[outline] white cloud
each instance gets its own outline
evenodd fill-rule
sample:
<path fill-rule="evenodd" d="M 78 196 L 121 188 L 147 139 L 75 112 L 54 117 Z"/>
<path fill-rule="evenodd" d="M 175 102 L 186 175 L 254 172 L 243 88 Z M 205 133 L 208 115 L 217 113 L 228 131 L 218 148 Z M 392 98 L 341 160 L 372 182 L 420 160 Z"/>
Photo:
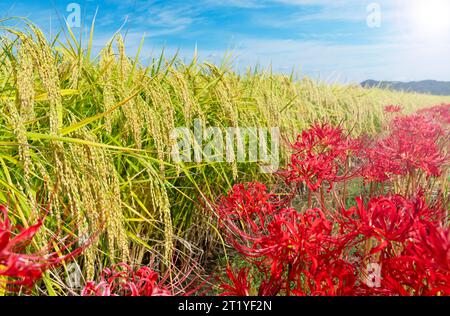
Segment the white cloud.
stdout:
<path fill-rule="evenodd" d="M 304 5 L 327 6 L 338 7 L 352 4 L 361 3 L 361 1 L 359 0 L 307 0 L 272 0 L 273 2 L 291 5 Z"/>
<path fill-rule="evenodd" d="M 234 60 L 242 67 L 258 63 L 266 67 L 272 64 L 275 71 L 288 72 L 294 67 L 302 70 L 305 74 L 316 77 L 327 78 L 345 81 L 360 81 L 370 78 L 385 80 L 417 80 L 428 79 L 449 80 L 450 66 L 446 58 L 450 53 L 450 44 L 440 46 L 423 48 L 421 44 L 406 44 L 399 41 L 395 43 L 386 43 L 367 45 L 336 44 L 318 41 L 270 40 L 246 39 L 237 48 L 234 52 Z"/>
<path fill-rule="evenodd" d="M 218 6 L 231 7 L 240 8 L 251 9 L 262 8 L 266 6 L 266 1 L 260 0 L 204 0 L 204 4 L 208 6 Z"/>

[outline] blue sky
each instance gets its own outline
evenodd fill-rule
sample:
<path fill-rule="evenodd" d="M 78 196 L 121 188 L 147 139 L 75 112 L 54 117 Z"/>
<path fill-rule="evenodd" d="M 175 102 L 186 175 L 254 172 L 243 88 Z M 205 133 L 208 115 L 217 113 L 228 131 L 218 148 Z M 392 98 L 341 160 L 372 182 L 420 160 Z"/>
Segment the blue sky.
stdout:
<path fill-rule="evenodd" d="M 238 70 L 257 65 L 264 67 L 272 66 L 273 71 L 289 73 L 293 68 L 302 74 L 331 81 L 354 82 L 366 79 L 391 80 L 414 80 L 433 79 L 450 81 L 450 23 L 438 21 L 450 21 L 450 1 L 446 0 L 284 0 L 195 0 L 150 1 L 136 0 L 71 0 L 9 1 L 0 0 L 0 16 L 26 16 L 39 25 L 48 33 L 55 33 L 60 26 L 61 18 L 68 17 L 67 4 L 76 3 L 81 7 L 82 24 L 89 25 L 98 7 L 94 45 L 99 49 L 122 26 L 121 32 L 126 35 L 126 43 L 130 55 L 134 53 L 145 33 L 144 57 L 157 56 L 164 45 L 169 55 L 179 50 L 181 56 L 187 60 L 191 59 L 196 45 L 201 59 L 218 62 L 229 52 L 233 66 Z M 432 8 L 426 9 L 421 6 L 425 1 Z"/>

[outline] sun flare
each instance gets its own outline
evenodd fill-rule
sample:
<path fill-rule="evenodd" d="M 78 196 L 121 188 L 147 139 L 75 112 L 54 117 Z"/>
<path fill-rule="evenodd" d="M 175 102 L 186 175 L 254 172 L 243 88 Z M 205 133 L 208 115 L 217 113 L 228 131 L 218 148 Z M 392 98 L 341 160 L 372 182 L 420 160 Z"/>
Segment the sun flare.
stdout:
<path fill-rule="evenodd" d="M 436 37 L 449 36 L 450 32 L 450 1 L 446 0 L 430 0 L 426 1 L 422 0 L 416 0 L 410 2 L 411 10 L 411 17 L 416 33 L 423 36 L 432 37 Z"/>

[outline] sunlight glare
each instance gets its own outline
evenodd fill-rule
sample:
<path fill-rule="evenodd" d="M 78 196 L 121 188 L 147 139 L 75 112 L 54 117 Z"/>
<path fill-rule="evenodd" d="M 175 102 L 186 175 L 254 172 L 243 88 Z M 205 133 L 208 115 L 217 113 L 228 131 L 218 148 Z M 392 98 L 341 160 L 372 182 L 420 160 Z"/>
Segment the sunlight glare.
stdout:
<path fill-rule="evenodd" d="M 443 36 L 450 37 L 450 0 L 430 0 L 426 1 L 422 0 L 415 0 L 410 2 L 411 10 L 411 16 L 415 30 L 418 35 L 429 37 L 441 37 Z"/>

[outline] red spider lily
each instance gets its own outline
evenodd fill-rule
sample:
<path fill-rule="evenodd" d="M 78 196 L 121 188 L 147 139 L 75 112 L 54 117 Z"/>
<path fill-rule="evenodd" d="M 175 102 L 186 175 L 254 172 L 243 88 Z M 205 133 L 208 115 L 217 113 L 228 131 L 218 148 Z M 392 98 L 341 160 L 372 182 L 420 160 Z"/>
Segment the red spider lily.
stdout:
<path fill-rule="evenodd" d="M 315 243 L 324 242 L 325 236 L 329 235 L 332 225 L 326 218 L 324 213 L 320 209 L 308 210 L 303 215 L 292 209 L 283 207 L 287 201 L 282 201 L 274 194 L 268 193 L 267 188 L 259 183 L 248 183 L 244 185 L 236 185 L 228 195 L 220 199 L 217 206 L 220 223 L 227 233 L 228 240 L 240 253 L 249 258 L 265 258 L 264 264 L 270 263 L 273 272 L 278 269 L 277 265 L 281 262 L 286 263 L 292 263 L 299 258 L 299 251 L 306 249 L 310 252 L 309 243 Z"/>
<path fill-rule="evenodd" d="M 321 264 L 338 260 L 342 246 L 338 244 L 339 239 L 332 235 L 333 226 L 323 211 L 319 209 L 313 209 L 300 213 L 293 209 L 287 208 L 280 208 L 275 212 L 276 207 L 269 212 L 258 212 L 267 215 L 258 224 L 258 230 L 244 232 L 231 223 L 222 227 L 228 228 L 227 233 L 228 239 L 238 252 L 253 264 L 264 274 L 258 291 L 259 295 L 277 295 L 283 288 L 289 295 L 292 282 L 300 281 L 300 275 L 307 275 L 311 278 L 315 276 L 325 278 L 325 273 L 321 268 Z M 222 287 L 227 295 L 242 295 L 248 283 L 248 270 L 243 269 L 235 277 L 231 271 L 227 270 L 228 278 L 232 283 L 225 283 Z M 347 281 L 343 282 L 335 287 L 338 292 L 347 293 Z M 222 216 L 221 221 L 230 222 L 227 212 L 218 212 Z M 241 222 L 249 219 L 246 217 L 240 217 Z M 344 265 L 336 265 L 337 270 Z M 330 280 L 336 281 L 333 275 Z M 267 189 L 263 187 L 263 191 Z"/>
<path fill-rule="evenodd" d="M 310 190 L 315 191 L 321 186 L 323 182 L 328 183 L 330 190 L 335 182 L 345 179 L 348 175 L 342 173 L 342 167 L 347 165 L 347 160 L 351 152 L 358 149 L 358 144 L 355 140 L 348 138 L 340 127 L 334 127 L 326 124 L 315 125 L 298 136 L 297 140 L 292 146 L 295 152 L 291 156 L 291 160 L 286 171 L 282 173 L 286 176 L 286 182 L 298 184 L 304 182 Z"/>
<path fill-rule="evenodd" d="M 410 199 L 414 204 L 416 220 L 417 224 L 421 224 L 425 223 L 430 224 L 439 225 L 444 222 L 447 215 L 445 210 L 442 206 L 441 200 L 439 199 L 432 204 L 427 204 L 425 194 L 423 189 L 419 189 L 415 196 Z"/>
<path fill-rule="evenodd" d="M 375 145 L 366 148 L 361 151 L 364 158 L 366 162 L 364 167 L 361 172 L 362 175 L 367 182 L 384 182 L 389 180 L 391 175 L 397 174 L 400 170 L 395 162 L 391 160 L 386 157 L 381 157 L 380 154 L 378 143 L 375 143 Z"/>
<path fill-rule="evenodd" d="M 142 267 L 136 270 L 124 263 L 117 264 L 110 269 L 108 268 L 104 269 L 101 275 L 101 281 L 98 283 L 92 282 L 88 282 L 82 293 L 83 296 L 169 296 L 173 295 L 169 287 L 164 285 L 165 279 L 159 280 L 159 274 L 148 267 Z"/>
<path fill-rule="evenodd" d="M 417 239 L 418 242 L 414 243 L 408 251 L 421 261 L 433 266 L 433 268 L 448 272 L 450 278 L 450 229 L 441 227 L 429 222 L 421 222 L 419 232 Z"/>
<path fill-rule="evenodd" d="M 220 288 L 223 292 L 219 295 L 224 296 L 250 296 L 250 291 L 251 283 L 249 279 L 248 272 L 249 274 L 248 268 L 243 268 L 237 272 L 237 274 L 235 277 L 235 272 L 229 267 L 227 267 L 226 272 L 227 277 L 230 282 L 222 281 L 220 285 Z"/>
<path fill-rule="evenodd" d="M 361 242 L 368 241 L 373 237 L 379 241 L 375 246 L 369 243 L 370 247 L 364 250 L 366 257 L 378 253 L 379 263 L 382 267 L 381 288 L 364 288 L 365 294 L 386 295 L 439 295 L 449 294 L 450 278 L 450 231 L 442 229 L 439 224 L 444 217 L 443 210 L 434 208 L 427 205 L 421 191 L 414 199 L 407 199 L 399 195 L 384 196 L 371 199 L 365 208 L 361 199 L 357 199 L 357 206 L 341 213 L 347 222 L 339 221 L 343 240 L 346 245 L 358 248 L 363 248 L 368 245 Z"/>
<path fill-rule="evenodd" d="M 110 268 L 105 268 L 101 273 L 99 283 L 89 281 L 82 292 L 82 296 L 178 296 L 203 295 L 212 289 L 208 284 L 209 277 L 201 281 L 199 276 L 193 274 L 193 271 L 200 269 L 196 261 L 191 261 L 180 266 L 172 266 L 162 275 L 153 269 L 154 260 L 152 259 L 149 266 L 135 268 L 125 263 L 121 263 L 114 265 Z M 176 262 L 180 259 L 176 256 L 172 259 Z"/>
<path fill-rule="evenodd" d="M 265 277 L 261 282 L 261 283 L 259 287 L 258 296 L 274 296 L 278 295 L 280 291 L 281 291 L 283 286 L 283 281 L 279 271 L 278 273 L 272 273 L 270 277 L 265 276 Z"/>
<path fill-rule="evenodd" d="M 4 206 L 0 205 L 0 211 L 3 218 L 0 221 L 0 276 L 7 277 L 6 284 L 10 286 L 9 290 L 14 290 L 21 286 L 29 289 L 37 281 L 41 278 L 44 271 L 66 260 L 71 259 L 81 253 L 85 246 L 77 249 L 62 257 L 58 252 L 45 253 L 45 251 L 32 254 L 26 254 L 21 252 L 33 239 L 43 224 L 42 220 L 26 229 L 20 229 L 13 227 L 8 215 L 8 209 Z M 58 244 L 59 251 L 68 250 L 71 245 Z"/>
<path fill-rule="evenodd" d="M 357 294 L 360 290 L 357 285 L 358 280 L 356 270 L 353 265 L 343 260 L 338 260 L 334 261 L 325 261 L 314 274 L 304 271 L 305 277 L 300 279 L 299 277 L 297 287 L 292 292 L 294 295 L 301 296 L 309 295 L 314 296 L 345 296 Z"/>
<path fill-rule="evenodd" d="M 408 296 L 415 295 L 421 295 L 420 292 L 423 285 L 423 281 L 426 277 L 426 272 L 422 270 L 420 266 L 416 266 L 414 262 L 414 258 L 403 256 L 397 256 L 399 257 L 386 258 L 383 260 L 381 282 L 381 288 L 373 288 L 369 291 L 373 294 L 382 294 L 391 296 L 394 295 Z"/>
<path fill-rule="evenodd" d="M 253 280 L 249 275 L 249 268 L 243 268 L 238 271 L 234 271 L 229 267 L 227 267 L 226 272 L 226 279 L 221 279 L 219 287 L 222 291 L 219 296 L 251 296 L 251 284 Z M 280 291 L 282 287 L 282 281 L 280 275 L 274 274 L 269 277 L 264 276 L 262 281 L 260 282 L 258 292 L 258 296 L 276 296 Z"/>
<path fill-rule="evenodd" d="M 297 273 L 299 269 L 303 269 L 306 258 L 311 261 L 312 269 L 316 269 L 318 265 L 317 258 L 320 254 L 330 248 L 332 224 L 326 218 L 324 213 L 320 209 L 309 210 L 302 214 L 292 209 L 287 209 L 281 214 L 276 216 L 272 222 L 268 225 L 268 235 L 263 237 L 257 245 L 257 250 L 259 254 L 264 255 L 271 259 L 272 263 L 272 272 L 276 271 L 279 264 L 290 265 L 291 273 Z"/>
<path fill-rule="evenodd" d="M 255 182 L 235 185 L 227 196 L 223 197 L 219 203 L 218 210 L 221 223 L 228 222 L 239 222 L 243 221 L 250 230 L 256 232 L 260 230 L 260 225 L 264 226 L 265 218 L 275 213 L 280 203 L 276 195 L 268 192 L 267 187 L 261 183 Z"/>
<path fill-rule="evenodd" d="M 290 207 L 294 199 L 280 200 L 262 184 L 237 185 L 227 197 L 219 200 L 219 218 L 228 240 L 253 269 L 245 268 L 236 273 L 226 270 L 229 281 L 221 285 L 225 295 L 248 295 L 251 281 L 260 280 L 258 295 L 292 294 L 297 295 L 450 295 L 450 230 L 442 227 L 446 217 L 445 200 L 426 188 L 422 189 L 421 175 L 438 176 L 446 167 L 449 157 L 444 154 L 445 135 L 444 128 L 427 114 L 397 117 L 392 122 L 388 136 L 368 144 L 363 139 L 356 141 L 343 137 L 342 130 L 325 125 L 317 125 L 301 134 L 293 147 L 296 151 L 292 156 L 288 169 L 281 174 L 288 185 L 304 183 L 313 191 L 321 188 L 323 183 L 327 183 L 332 187 L 335 182 L 351 179 L 353 170 L 341 166 L 348 166 L 354 152 L 361 151 L 368 161 L 362 172 L 366 179 L 381 181 L 388 180 L 394 175 L 408 177 L 412 187 L 404 196 L 390 194 L 370 198 L 366 204 L 362 198 L 356 198 L 356 206 L 346 209 L 339 204 L 340 211 L 330 211 L 328 205 L 321 203 L 321 209 L 310 209 L 300 212 Z M 372 275 L 368 271 L 368 261 L 381 267 L 380 282 L 373 287 L 373 283 L 366 283 Z M 249 271 L 257 273 L 258 277 L 249 276 Z"/>
<path fill-rule="evenodd" d="M 443 105 L 438 105 L 430 108 L 422 109 L 417 113 L 422 114 L 433 119 L 434 121 L 439 123 L 444 126 L 446 125 L 450 125 L 450 104 L 441 104 Z"/>
<path fill-rule="evenodd" d="M 384 111 L 387 113 L 398 113 L 402 111 L 402 107 L 398 105 L 389 105 L 384 107 Z"/>
<path fill-rule="evenodd" d="M 272 275 L 276 275 L 280 273 L 280 269 L 284 269 L 289 264 L 291 271 L 296 271 L 304 262 L 304 258 L 309 258 L 312 262 L 313 269 L 317 267 L 317 262 L 316 257 L 325 248 L 330 247 L 331 238 L 329 237 L 332 227 L 331 223 L 326 219 L 324 214 L 319 209 L 309 210 L 304 214 L 299 213 L 295 210 L 291 209 L 281 209 L 278 215 L 273 216 L 266 227 L 261 227 L 261 231 L 257 234 L 250 235 L 243 233 L 239 235 L 231 234 L 228 237 L 235 249 L 248 258 L 256 259 L 253 262 L 262 268 L 269 267 Z M 261 257 L 264 261 L 260 261 Z"/>
<path fill-rule="evenodd" d="M 378 289 L 373 289 L 373 293 L 383 293 L 387 295 L 418 296 L 446 296 L 450 295 L 450 276 L 448 271 L 437 270 L 422 262 L 416 257 L 404 255 L 397 257 L 391 258 L 384 260 L 382 278 L 382 287 Z"/>
<path fill-rule="evenodd" d="M 443 209 L 430 207 L 426 204 L 422 191 L 415 198 L 408 199 L 400 195 L 390 195 L 371 198 L 366 207 L 361 198 L 356 198 L 357 205 L 347 210 L 343 210 L 340 218 L 337 218 L 343 238 L 351 239 L 357 236 L 362 236 L 366 239 L 374 237 L 379 241 L 379 245 L 371 251 L 374 253 L 382 250 L 392 242 L 402 243 L 416 236 L 420 225 L 429 224 L 434 225 L 445 217 Z"/>
<path fill-rule="evenodd" d="M 257 266 L 260 271 L 265 273 L 264 281 L 259 290 L 260 295 L 266 295 L 279 292 L 283 286 L 280 278 L 286 271 L 288 280 L 294 281 L 302 270 L 314 271 L 318 269 L 320 257 L 335 255 L 333 248 L 334 239 L 331 235 L 332 225 L 320 209 L 309 210 L 302 214 L 293 209 L 282 208 L 276 214 L 265 220 L 266 226 L 260 226 L 260 230 L 256 233 L 247 233 L 233 229 L 227 233 L 228 240 L 232 243 L 236 250 Z"/>
<path fill-rule="evenodd" d="M 226 272 L 226 279 L 221 279 L 219 287 L 222 291 L 219 296 L 251 296 L 252 282 L 254 279 L 249 276 L 249 268 L 243 268 L 238 271 L 234 271 L 229 267 L 227 267 Z M 265 275 L 259 285 L 258 296 L 275 296 L 281 291 L 282 283 L 280 275 L 274 274 L 269 277 Z"/>
<path fill-rule="evenodd" d="M 354 233 L 363 235 L 368 238 L 375 237 L 382 243 L 372 251 L 374 252 L 379 251 L 388 245 L 388 243 L 393 241 L 402 242 L 406 240 L 414 227 L 415 209 L 414 204 L 403 197 L 398 195 L 383 197 L 376 197 L 371 199 L 366 208 L 361 199 L 357 197 L 357 207 L 350 208 L 349 213 L 357 215 L 356 219 L 350 219 L 354 225 Z"/>
<path fill-rule="evenodd" d="M 424 192 L 419 192 L 416 197 L 408 199 L 399 195 L 389 195 L 372 198 L 365 207 L 362 198 L 356 198 L 357 206 L 337 213 L 330 213 L 315 209 L 301 213 L 289 208 L 282 208 L 265 219 L 265 224 L 258 233 L 237 234 L 233 233 L 228 235 L 236 249 L 260 274 L 259 295 L 277 295 L 281 293 L 300 295 L 319 295 L 323 296 L 344 295 L 450 295 L 450 231 L 440 227 L 444 211 L 425 204 Z M 235 275 L 229 268 L 227 272 L 228 281 L 221 284 L 223 295 L 248 295 L 250 287 L 249 269 L 244 268 Z M 381 288 L 372 288 L 364 284 L 366 276 L 366 269 L 363 262 L 371 258 L 382 267 Z M 333 225 L 331 218 L 337 220 Z"/>
<path fill-rule="evenodd" d="M 367 164 L 363 171 L 363 175 L 366 179 L 378 181 L 382 182 L 388 180 L 393 175 L 412 175 L 416 170 L 420 170 L 429 176 L 440 176 L 443 164 L 448 163 L 448 156 L 445 155 L 439 145 L 439 140 L 443 134 L 443 131 L 439 124 L 435 123 L 421 114 L 408 116 L 398 117 L 393 120 L 389 136 L 376 142 L 368 148 L 361 150 L 366 159 Z"/>
<path fill-rule="evenodd" d="M 450 295 L 450 230 L 437 226 L 433 223 L 421 223 L 418 235 L 411 241 L 407 243 L 403 252 L 399 256 L 383 259 L 383 287 L 394 293 L 399 293 L 402 295 L 424 295 L 428 296 L 441 295 Z"/>

